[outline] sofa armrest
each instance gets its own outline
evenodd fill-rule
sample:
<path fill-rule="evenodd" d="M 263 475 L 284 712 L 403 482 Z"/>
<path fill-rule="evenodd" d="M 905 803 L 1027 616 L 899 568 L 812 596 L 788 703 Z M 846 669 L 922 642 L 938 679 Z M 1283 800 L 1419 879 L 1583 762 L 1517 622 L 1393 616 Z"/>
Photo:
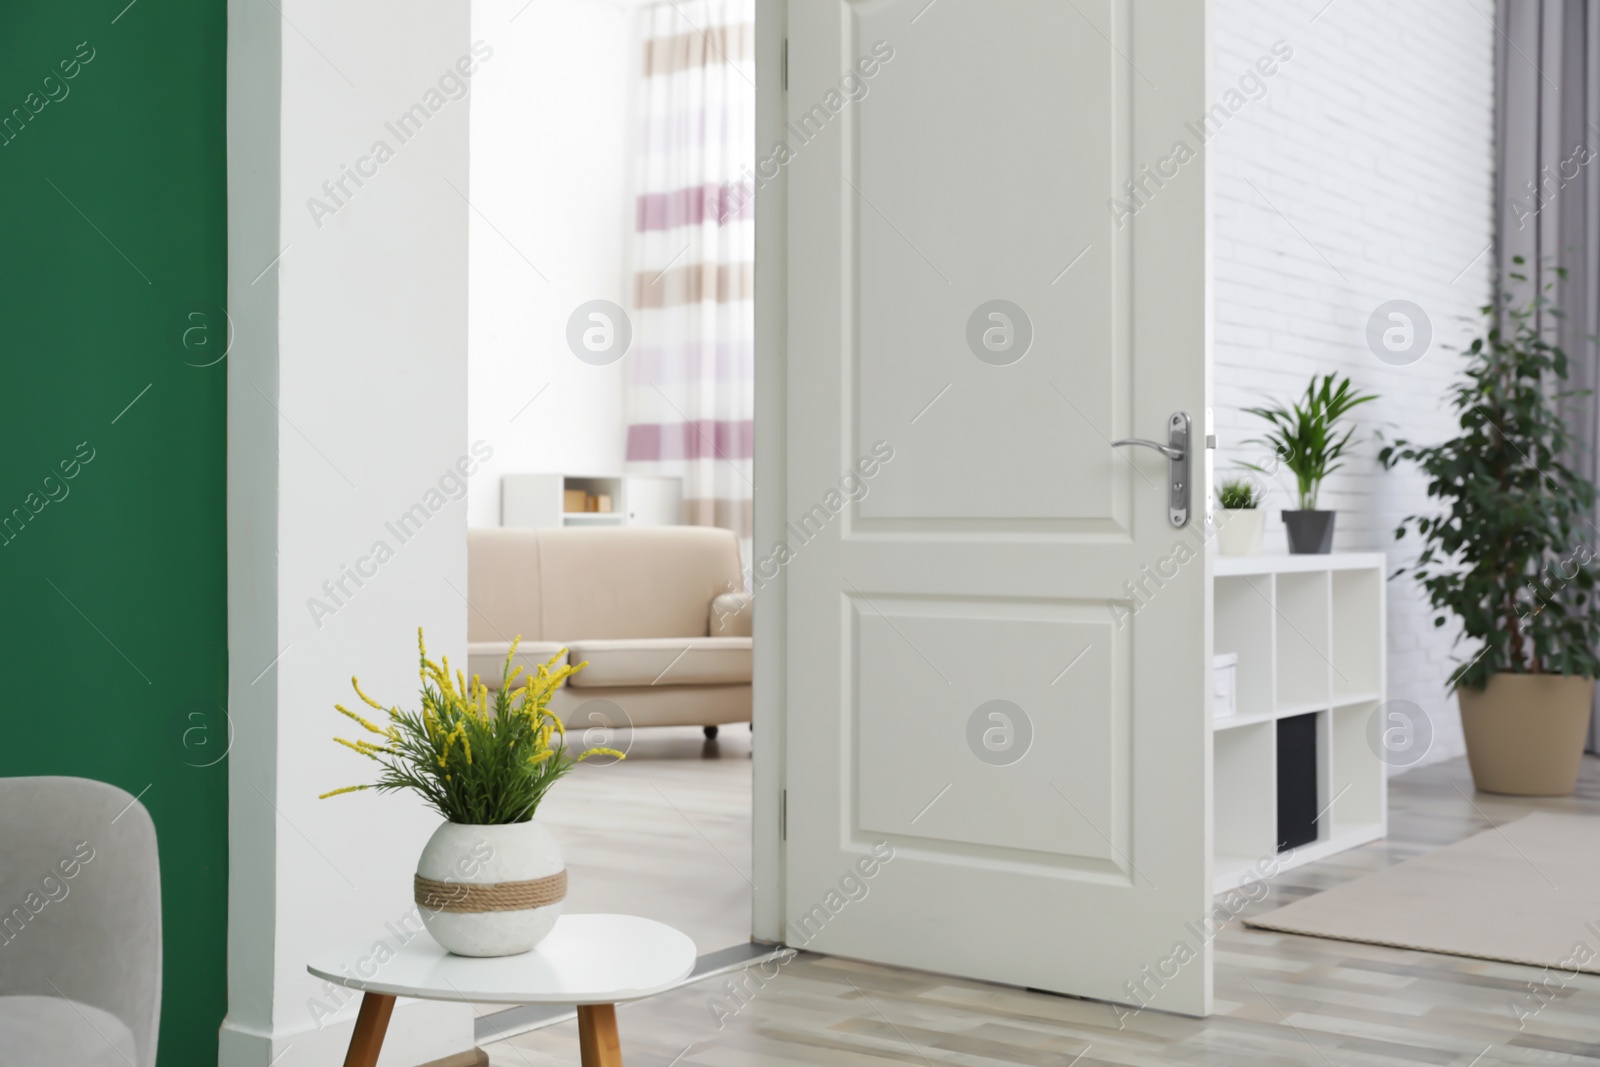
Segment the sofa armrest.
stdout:
<path fill-rule="evenodd" d="M 709 637 L 751 637 L 753 632 L 753 596 L 746 592 L 740 591 L 721 594 L 711 600 L 709 616 Z"/>

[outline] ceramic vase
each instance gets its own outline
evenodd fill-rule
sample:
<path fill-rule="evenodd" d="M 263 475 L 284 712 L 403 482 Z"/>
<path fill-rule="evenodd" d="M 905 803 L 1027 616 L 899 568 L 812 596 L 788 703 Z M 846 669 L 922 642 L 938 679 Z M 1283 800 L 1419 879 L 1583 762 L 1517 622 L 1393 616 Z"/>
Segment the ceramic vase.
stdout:
<path fill-rule="evenodd" d="M 560 914 L 566 894 L 566 870 L 557 841 L 540 822 L 530 821 L 503 825 L 442 824 L 430 838 L 419 859 L 414 886 L 415 898 L 426 929 L 442 947 L 457 955 L 476 957 L 508 956 L 530 951 L 550 932 Z"/>

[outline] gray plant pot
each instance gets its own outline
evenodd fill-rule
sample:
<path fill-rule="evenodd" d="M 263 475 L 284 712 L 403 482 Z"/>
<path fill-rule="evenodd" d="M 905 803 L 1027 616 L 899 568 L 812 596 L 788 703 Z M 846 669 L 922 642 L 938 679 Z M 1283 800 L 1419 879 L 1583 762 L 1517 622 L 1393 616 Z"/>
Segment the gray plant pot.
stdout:
<path fill-rule="evenodd" d="M 1327 554 L 1331 552 L 1336 512 L 1319 510 L 1283 510 L 1282 515 L 1287 530 L 1289 549 L 1292 554 Z"/>

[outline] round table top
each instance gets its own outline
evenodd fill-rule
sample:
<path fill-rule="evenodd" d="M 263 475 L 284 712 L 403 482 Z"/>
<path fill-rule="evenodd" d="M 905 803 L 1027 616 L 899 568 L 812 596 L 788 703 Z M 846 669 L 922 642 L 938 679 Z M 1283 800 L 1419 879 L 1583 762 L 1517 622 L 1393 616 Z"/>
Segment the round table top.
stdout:
<path fill-rule="evenodd" d="M 665 924 L 637 916 L 610 914 L 561 915 L 551 933 L 533 951 L 513 956 L 482 958 L 451 955 L 421 929 L 407 930 L 394 924 L 365 942 L 316 957 L 307 967 L 313 975 L 353 989 L 425 999 L 493 1003 L 606 1004 L 642 998 L 673 988 L 689 975 L 696 961 L 696 946 L 687 935 Z"/>

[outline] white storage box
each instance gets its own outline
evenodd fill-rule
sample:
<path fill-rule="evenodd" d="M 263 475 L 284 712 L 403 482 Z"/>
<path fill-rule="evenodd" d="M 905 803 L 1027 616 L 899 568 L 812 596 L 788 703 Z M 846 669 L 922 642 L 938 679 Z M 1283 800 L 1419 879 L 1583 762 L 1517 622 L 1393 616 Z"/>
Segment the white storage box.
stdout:
<path fill-rule="evenodd" d="M 1234 715 L 1237 711 L 1237 668 L 1238 658 L 1236 653 L 1221 653 L 1213 656 L 1213 718 L 1221 718 Z"/>

